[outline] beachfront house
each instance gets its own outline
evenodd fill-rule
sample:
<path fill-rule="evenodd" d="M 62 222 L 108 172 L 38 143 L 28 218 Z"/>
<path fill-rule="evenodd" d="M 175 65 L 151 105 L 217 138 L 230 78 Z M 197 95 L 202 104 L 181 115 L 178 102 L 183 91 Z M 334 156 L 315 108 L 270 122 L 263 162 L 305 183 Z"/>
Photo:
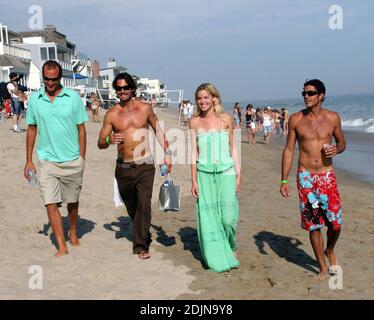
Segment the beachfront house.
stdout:
<path fill-rule="evenodd" d="M 30 50 L 13 45 L 12 39 L 16 39 L 20 37 L 19 33 L 9 30 L 7 26 L 0 23 L 0 82 L 2 81 L 9 82 L 9 75 L 11 72 L 15 72 L 24 76 L 20 79 L 20 84 L 28 87 L 32 89 L 33 88 L 29 83 L 36 79 L 39 72 L 37 66 L 33 62 L 31 58 L 31 54 Z"/>
<path fill-rule="evenodd" d="M 18 39 L 13 39 L 13 44 L 19 48 L 30 50 L 32 60 L 39 70 L 39 78 L 37 83 L 32 83 L 32 86 L 40 88 L 42 83 L 42 76 L 41 69 L 44 62 L 51 59 L 57 61 L 61 64 L 63 73 L 62 82 L 63 85 L 69 88 L 73 88 L 75 84 L 73 76 L 74 71 L 73 66 L 73 60 L 76 56 L 76 45 L 68 40 L 65 35 L 57 31 L 55 26 L 51 25 L 47 25 L 44 30 L 36 30 L 21 32 L 20 31 Z"/>
<path fill-rule="evenodd" d="M 112 87 L 112 83 L 114 79 L 119 73 L 126 72 L 127 68 L 124 67 L 117 64 L 116 60 L 114 58 L 110 58 L 107 62 L 106 68 L 103 68 L 99 70 L 99 75 L 102 81 L 101 84 L 102 91 L 108 98 L 109 99 L 116 99 L 116 94 Z"/>
<path fill-rule="evenodd" d="M 154 98 L 155 96 L 156 100 L 160 100 L 164 98 L 165 94 L 165 85 L 161 84 L 160 80 L 158 79 L 141 78 L 137 81 L 138 89 L 138 94 L 147 100 L 151 100 L 153 96 Z"/>

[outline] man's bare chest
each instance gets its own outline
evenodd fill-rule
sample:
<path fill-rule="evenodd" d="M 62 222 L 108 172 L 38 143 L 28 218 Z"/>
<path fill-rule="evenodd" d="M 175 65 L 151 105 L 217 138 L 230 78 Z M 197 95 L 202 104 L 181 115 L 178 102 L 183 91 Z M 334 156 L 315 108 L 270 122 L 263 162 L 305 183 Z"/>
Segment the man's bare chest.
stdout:
<path fill-rule="evenodd" d="M 143 113 L 134 111 L 127 111 L 125 112 L 121 112 L 116 115 L 113 119 L 112 123 L 115 130 L 118 131 L 123 131 L 139 129 L 143 128 L 148 127 L 148 119 Z"/>
<path fill-rule="evenodd" d="M 330 138 L 333 134 L 334 126 L 331 122 L 326 119 L 312 120 L 307 119 L 300 121 L 296 128 L 296 132 L 300 140 L 324 140 Z"/>

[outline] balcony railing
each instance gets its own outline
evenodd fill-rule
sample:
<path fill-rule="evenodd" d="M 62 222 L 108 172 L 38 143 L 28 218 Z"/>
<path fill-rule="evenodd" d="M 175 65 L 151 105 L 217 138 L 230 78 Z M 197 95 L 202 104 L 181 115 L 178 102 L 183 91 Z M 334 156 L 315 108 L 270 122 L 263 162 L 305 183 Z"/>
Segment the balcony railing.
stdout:
<path fill-rule="evenodd" d="M 93 78 L 88 78 L 84 79 L 75 79 L 75 82 L 77 86 L 82 85 L 80 86 L 84 86 L 96 88 L 98 85 L 98 80 L 94 80 Z"/>
<path fill-rule="evenodd" d="M 73 67 L 72 63 L 64 61 L 62 61 L 60 60 L 59 62 L 63 70 L 71 71 L 71 72 L 73 71 Z"/>
<path fill-rule="evenodd" d="M 63 71 L 68 71 L 72 73 L 73 73 L 73 67 L 72 63 L 64 61 L 58 60 L 57 60 L 58 62 L 61 66 Z M 46 61 L 47 60 L 42 60 L 41 62 L 42 66 Z"/>
<path fill-rule="evenodd" d="M 10 46 L 6 44 L 2 44 L 3 46 L 3 50 L 4 54 L 6 54 L 17 57 L 29 60 L 31 60 L 31 54 L 29 50 L 28 50 L 13 46 Z"/>

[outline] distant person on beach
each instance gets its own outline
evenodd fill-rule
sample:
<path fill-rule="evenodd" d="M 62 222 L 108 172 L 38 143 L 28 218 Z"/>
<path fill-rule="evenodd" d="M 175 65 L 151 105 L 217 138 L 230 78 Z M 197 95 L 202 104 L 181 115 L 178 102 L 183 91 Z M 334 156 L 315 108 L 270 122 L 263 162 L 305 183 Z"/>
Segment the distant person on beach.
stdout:
<path fill-rule="evenodd" d="M 262 129 L 262 123 L 263 119 L 262 121 L 263 114 L 262 110 L 259 108 L 257 108 L 255 112 L 256 126 L 256 132 L 261 131 L 262 131 L 263 127 Z"/>
<path fill-rule="evenodd" d="M 3 102 L 3 108 L 4 106 L 3 112 L 4 118 L 10 118 L 11 114 L 11 100 L 9 99 L 5 99 Z"/>
<path fill-rule="evenodd" d="M 92 121 L 96 123 L 98 123 L 100 122 L 99 118 L 100 106 L 101 104 L 97 97 L 97 96 L 93 91 L 90 96 L 91 103 L 92 117 Z"/>
<path fill-rule="evenodd" d="M 240 129 L 242 125 L 242 117 L 243 119 L 242 109 L 238 101 L 237 103 L 236 101 L 235 106 L 237 108 L 239 121 L 237 128 L 238 129 Z"/>
<path fill-rule="evenodd" d="M 187 125 L 188 117 L 188 109 L 187 102 L 188 101 L 184 100 L 182 105 L 183 117 L 183 121 L 184 125 Z"/>
<path fill-rule="evenodd" d="M 276 134 L 279 135 L 281 133 L 280 118 L 280 114 L 279 110 L 275 109 L 274 111 L 273 109 L 273 117 L 274 121 L 275 129 Z"/>
<path fill-rule="evenodd" d="M 245 119 L 246 123 L 247 135 L 248 139 L 251 144 L 255 144 L 256 127 L 255 116 L 255 112 L 253 106 L 250 104 L 248 104 L 246 108 Z"/>
<path fill-rule="evenodd" d="M 280 111 L 279 118 L 280 123 L 280 127 L 282 131 L 283 136 L 284 134 L 284 110 L 286 110 L 282 107 Z"/>
<path fill-rule="evenodd" d="M 296 141 L 299 146 L 299 157 L 298 162 L 297 185 L 300 202 L 301 218 L 301 226 L 310 232 L 310 239 L 320 270 L 318 278 L 322 280 L 327 278 L 329 273 L 336 273 L 337 260 L 334 252 L 334 248 L 340 233 L 342 221 L 341 201 L 334 172 L 332 158 L 345 150 L 346 144 L 341 125 L 341 120 L 338 113 L 327 110 L 321 106 L 325 98 L 326 90 L 324 85 L 318 78 L 306 82 L 302 93 L 306 108 L 293 114 L 289 120 L 289 130 L 286 145 L 283 152 L 282 163 L 282 175 L 280 191 L 283 197 L 288 198 L 290 194 L 288 179 L 291 168 Z M 321 229 L 327 225 L 327 246 L 325 250 Z M 327 268 L 324 254 L 328 259 L 331 267 Z M 335 144 L 332 144 L 332 136 L 335 140 Z"/>
<path fill-rule="evenodd" d="M 192 145 L 191 173 L 192 181 L 192 194 L 197 200 L 197 225 L 200 248 L 204 263 L 208 268 L 216 272 L 225 272 L 240 265 L 234 252 L 237 247 L 236 234 L 239 211 L 237 193 L 240 189 L 240 165 L 233 139 L 233 124 L 232 117 L 228 114 L 223 112 L 222 104 L 219 92 L 212 84 L 204 83 L 197 88 L 195 95 L 197 110 L 197 115 L 190 122 L 190 130 Z"/>
<path fill-rule="evenodd" d="M 70 243 L 75 246 L 79 245 L 77 231 L 79 196 L 81 191 L 86 149 L 86 134 L 84 122 L 88 121 L 88 116 L 81 98 L 76 92 L 61 85 L 62 69 L 60 64 L 52 59 L 44 63 L 42 70 L 44 88 L 32 94 L 29 99 L 26 121 L 28 125 L 26 142 L 27 160 L 24 170 L 24 177 L 29 179 L 29 170 L 36 171 L 32 158 L 37 134 L 39 139 L 37 152 L 38 158 L 39 183 L 42 197 L 47 210 L 49 221 L 56 239 L 58 250 L 56 256 L 66 255 L 68 251 L 65 241 L 63 225 L 58 207 L 60 207 L 62 202 L 66 202 L 70 223 L 70 229 L 69 233 Z"/>
<path fill-rule="evenodd" d="M 133 223 L 133 253 L 138 255 L 140 259 L 150 259 L 149 247 L 152 240 L 150 232 L 151 220 L 151 201 L 155 170 L 154 161 L 149 143 L 149 127 L 151 127 L 164 151 L 164 161 L 167 166 L 167 172 L 171 171 L 171 153 L 168 142 L 163 131 L 159 126 L 157 117 L 153 111 L 151 104 L 144 102 L 135 99 L 136 83 L 128 73 L 121 73 L 116 76 L 112 84 L 119 98 L 120 102 L 113 107 L 106 113 L 99 136 L 98 145 L 99 149 L 105 149 L 112 145 L 117 145 L 117 155 L 115 175 L 121 197 L 125 204 L 128 213 Z"/>
<path fill-rule="evenodd" d="M 187 107 L 188 113 L 187 117 L 188 119 L 188 123 L 189 123 L 193 116 L 194 112 L 194 106 L 188 99 L 187 103 Z"/>
<path fill-rule="evenodd" d="M 279 117 L 280 119 L 280 124 L 282 131 L 283 135 L 286 136 L 287 136 L 288 132 L 288 128 L 289 116 L 288 110 L 284 108 L 281 108 L 281 112 Z"/>
<path fill-rule="evenodd" d="M 12 71 L 9 75 L 10 81 L 7 85 L 7 89 L 11 97 L 10 102 L 11 100 L 11 107 L 13 115 L 13 132 L 17 132 L 18 133 L 23 131 L 19 127 L 23 110 L 23 105 L 20 99 L 21 92 L 19 82 L 19 77 L 17 73 L 13 72 Z"/>
<path fill-rule="evenodd" d="M 269 141 L 273 131 L 272 113 L 270 107 L 265 107 L 263 113 L 263 124 L 264 138 L 264 142 L 265 144 L 269 144 Z"/>
<path fill-rule="evenodd" d="M 241 120 L 240 119 L 239 109 L 235 104 L 233 111 L 233 124 L 235 129 L 240 129 L 241 125 L 240 127 Z"/>
<path fill-rule="evenodd" d="M 153 94 L 151 100 L 151 105 L 154 113 L 156 114 L 157 112 L 157 99 L 155 94 Z"/>

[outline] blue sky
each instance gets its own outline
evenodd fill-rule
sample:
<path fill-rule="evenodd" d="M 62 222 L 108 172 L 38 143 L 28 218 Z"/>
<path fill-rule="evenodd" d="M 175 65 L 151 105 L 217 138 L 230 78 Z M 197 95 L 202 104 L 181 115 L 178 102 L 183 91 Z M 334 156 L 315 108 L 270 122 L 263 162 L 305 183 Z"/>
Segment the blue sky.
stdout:
<path fill-rule="evenodd" d="M 168 89 L 185 89 L 185 97 L 193 99 L 194 90 L 201 82 L 211 82 L 218 88 L 224 101 L 248 101 L 260 99 L 290 98 L 299 96 L 303 82 L 307 79 L 318 77 L 325 82 L 328 94 L 344 94 L 374 92 L 374 64 L 372 60 L 374 55 L 374 1 L 366 0 L 245 0 L 105 0 L 46 1 L 26 0 L 14 2 L 0 0 L 0 21 L 14 31 L 28 31 L 29 7 L 36 3 L 43 8 L 43 25 L 53 24 L 73 42 L 77 44 L 78 50 L 99 61 L 103 68 L 108 58 L 113 57 L 131 73 L 150 78 L 158 78 L 166 84 Z M 329 10 L 330 5 L 340 5 L 343 10 L 343 30 L 331 30 L 328 24 L 331 17 Z"/>

